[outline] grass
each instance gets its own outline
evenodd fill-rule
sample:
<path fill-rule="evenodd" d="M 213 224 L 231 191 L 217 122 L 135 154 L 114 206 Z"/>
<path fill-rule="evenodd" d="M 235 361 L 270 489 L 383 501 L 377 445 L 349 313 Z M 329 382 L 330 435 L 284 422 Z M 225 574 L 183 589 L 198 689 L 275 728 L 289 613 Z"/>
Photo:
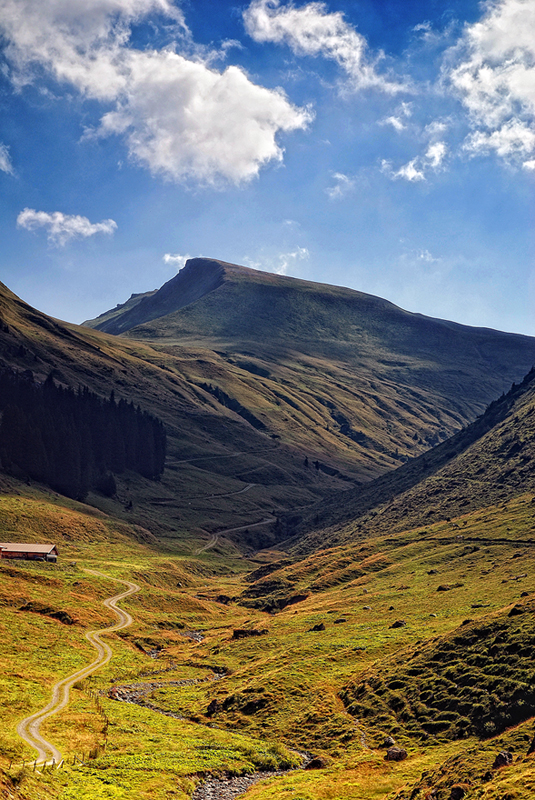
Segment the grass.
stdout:
<path fill-rule="evenodd" d="M 108 581 L 84 574 L 85 564 L 140 583 L 141 591 L 124 602 L 136 623 L 113 639 L 114 657 L 108 666 L 74 690 L 69 708 L 43 725 L 43 732 L 69 757 L 100 747 L 98 758 L 39 779 L 37 791 L 33 774 L 23 775 L 14 797 L 97 798 L 188 798 L 199 773 L 238 773 L 296 762 L 291 750 L 307 750 L 326 759 L 326 769 L 293 773 L 250 789 L 247 797 L 353 798 L 406 800 L 428 772 L 439 787 L 453 785 L 460 768 L 478 775 L 473 754 L 485 751 L 484 766 L 511 734 L 500 730 L 519 721 L 517 751 L 523 759 L 532 730 L 530 696 L 531 608 L 529 576 L 533 575 L 533 549 L 525 543 L 532 524 L 531 496 L 407 532 L 331 549 L 280 569 L 285 581 L 308 598 L 273 614 L 232 601 L 217 602 L 219 596 L 239 598 L 252 587 L 235 558 L 207 551 L 197 558 L 160 553 L 150 544 L 127 539 L 127 529 L 95 511 L 85 515 L 81 506 L 48 501 L 33 490 L 33 496 L 2 496 L 0 514 L 5 524 L 57 542 L 62 556 L 58 565 L 11 563 L 0 566 L 0 595 L 3 605 L 0 651 L 0 695 L 5 721 L 0 747 L 0 766 L 6 774 L 10 759 L 31 758 L 31 752 L 15 736 L 16 721 L 47 702 L 50 684 L 93 657 L 82 632 L 110 623 L 108 612 L 97 604 L 116 589 Z M 145 707 L 117 702 L 108 697 L 109 687 L 149 681 L 159 684 L 145 697 L 148 704 L 185 718 L 176 719 Z M 529 759 L 519 762 L 523 780 L 500 773 L 485 782 L 487 796 L 502 799 L 500 787 L 514 783 L 513 796 L 527 800 L 532 772 Z M 77 620 L 73 626 L 19 608 L 30 599 L 68 612 Z M 385 763 L 381 742 L 387 732 L 408 749 L 409 758 L 398 764 Z M 497 692 L 503 706 L 521 717 L 495 717 L 491 698 Z M 267 629 L 267 634 L 241 639 L 232 637 L 235 628 Z M 274 551 L 254 565 L 260 571 L 277 565 Z M 449 726 L 428 732 L 426 718 L 436 722 L 442 713 Z M 453 683 L 467 688 L 468 709 L 460 706 L 463 691 L 450 692 Z M 509 618 L 509 609 L 525 603 L 526 613 Z M 484 699 L 479 717 L 472 693 L 477 690 Z M 196 679 L 194 686 L 172 686 L 173 680 Z M 424 716 L 420 704 L 424 692 L 432 693 Z M 200 630 L 205 638 L 197 642 L 183 633 Z M 227 670 L 224 679 L 210 680 L 220 668 Z M 161 650 L 156 661 L 146 653 L 155 647 Z M 407 622 L 403 628 L 390 628 L 397 618 Z M 76 529 L 80 542 L 67 540 Z M 521 707 L 517 691 L 527 692 Z M 438 593 L 439 585 L 458 586 Z M 277 569 L 258 583 L 277 577 Z M 500 723 L 492 732 L 485 723 Z M 311 631 L 320 622 L 326 629 Z"/>

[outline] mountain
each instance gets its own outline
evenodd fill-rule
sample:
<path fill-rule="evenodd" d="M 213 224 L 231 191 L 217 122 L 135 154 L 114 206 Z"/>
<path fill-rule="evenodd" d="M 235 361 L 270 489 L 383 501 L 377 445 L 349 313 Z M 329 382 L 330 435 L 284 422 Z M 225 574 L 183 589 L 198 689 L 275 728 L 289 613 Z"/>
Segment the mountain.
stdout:
<path fill-rule="evenodd" d="M 535 457 L 535 369 L 531 369 L 520 384 L 513 384 L 509 392 L 491 403 L 484 413 L 471 424 L 448 440 L 408 463 L 355 490 L 346 491 L 307 509 L 300 519 L 295 513 L 281 520 L 281 537 L 283 528 L 291 532 L 299 552 L 309 552 L 319 546 L 328 546 L 330 542 L 400 531 L 429 524 L 503 502 L 535 490 L 535 477 L 532 467 Z M 326 536 L 325 527 L 337 525 L 332 537 Z"/>
<path fill-rule="evenodd" d="M 273 434 L 299 448 L 304 455 L 366 482 L 440 442 L 472 420 L 513 381 L 521 379 L 535 362 L 535 341 L 530 337 L 465 326 L 406 312 L 386 300 L 349 289 L 274 275 L 212 259 L 190 259 L 179 273 L 156 292 L 87 323 L 100 330 L 145 343 L 180 360 L 185 375 L 230 408 L 235 400 Z"/>
<path fill-rule="evenodd" d="M 20 372 L 28 371 L 42 383 L 51 373 L 58 384 L 75 388 L 82 384 L 101 396 L 132 402 L 164 422 L 168 437 L 166 468 L 158 483 L 131 473 L 117 476 L 117 494 L 110 498 L 93 492 L 89 502 L 125 521 L 134 521 L 169 541 L 191 548 L 204 539 L 256 548 L 274 541 L 281 535 L 275 520 L 296 510 L 327 503 L 327 498 L 391 471 L 472 421 L 512 380 L 520 380 L 535 359 L 534 338 L 472 328 L 408 313 L 384 300 L 347 289 L 291 279 L 208 259 L 193 259 L 160 290 L 138 295 L 99 319 L 104 331 L 62 323 L 34 310 L 4 287 L 0 289 L 0 331 L 1 363 Z M 119 327 L 125 332 L 118 336 L 108 331 Z"/>
<path fill-rule="evenodd" d="M 18 800 L 145 796 L 153 800 L 176 795 L 188 798 L 203 775 L 220 779 L 192 796 L 230 793 L 230 776 L 297 765 L 299 753 L 311 753 L 313 769 L 254 775 L 253 796 L 400 800 L 531 799 L 535 776 L 533 757 L 535 694 L 533 690 L 534 537 L 535 371 L 527 375 L 476 417 L 474 391 L 467 376 L 482 376 L 481 356 L 467 353 L 471 335 L 511 347 L 515 337 L 466 329 L 456 340 L 465 376 L 459 384 L 459 402 L 473 422 L 434 449 L 414 439 L 416 456 L 392 471 L 394 460 L 376 448 L 384 434 L 399 442 L 430 425 L 433 397 L 444 407 L 453 402 L 437 351 L 427 363 L 419 350 L 398 380 L 388 380 L 376 355 L 390 335 L 385 319 L 405 319 L 405 326 L 421 324 L 403 311 L 376 303 L 376 336 L 366 355 L 343 361 L 318 354 L 337 345 L 313 332 L 294 320 L 303 335 L 278 364 L 265 322 L 257 336 L 219 349 L 213 339 L 142 340 L 69 325 L 46 317 L 0 286 L 0 363 L 34 386 L 52 376 L 57 386 L 87 385 L 102 397 L 131 400 L 164 421 L 170 446 L 165 470 L 159 482 L 128 471 L 117 476 L 117 495 L 90 494 L 86 505 L 0 473 L 0 523 L 10 541 L 55 541 L 61 554 L 59 564 L 0 561 L 2 629 L 0 701 L 6 717 L 0 744 L 0 795 Z M 111 614 L 101 601 L 117 592 L 116 579 L 135 581 L 139 592 L 123 601 L 134 622 L 111 639 L 113 662 L 74 687 L 60 724 L 50 720 L 42 731 L 66 757 L 61 769 L 25 766 L 36 754 L 16 734 L 20 720 L 48 704 L 50 685 L 91 660 L 83 632 L 111 624 Z M 209 324 L 203 305 L 210 299 L 215 312 L 226 282 L 170 315 L 146 323 L 167 329 L 168 317 L 194 315 Z M 286 283 L 298 308 L 326 306 L 330 287 L 307 290 Z M 361 416 L 336 420 L 348 396 L 359 397 Z M 258 288 L 247 273 L 241 273 L 243 298 L 249 302 Z M 426 367 L 437 378 L 427 395 L 418 383 Z M 369 448 L 346 434 L 359 432 L 365 420 Z M 354 489 L 356 475 L 383 473 Z M 449 329 L 450 323 L 429 322 L 430 330 Z M 315 452 L 321 469 L 303 462 Z M 313 412 L 324 426 L 311 430 Z M 499 368 L 495 359 L 491 380 L 498 382 Z"/>

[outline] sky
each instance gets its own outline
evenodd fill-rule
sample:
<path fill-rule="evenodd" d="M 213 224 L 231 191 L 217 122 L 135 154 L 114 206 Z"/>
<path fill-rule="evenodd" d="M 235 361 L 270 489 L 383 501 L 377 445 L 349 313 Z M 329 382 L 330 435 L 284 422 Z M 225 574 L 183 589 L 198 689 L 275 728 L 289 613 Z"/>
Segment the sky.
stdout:
<path fill-rule="evenodd" d="M 535 0 L 330 0 L 323 2 L 252 0 L 241 4 L 225 0 L 0 0 L 0 280 L 27 302 L 52 316 L 79 323 L 127 300 L 130 294 L 157 288 L 181 268 L 188 257 L 205 256 L 294 277 L 349 287 L 383 297 L 408 310 L 469 324 L 535 335 Z"/>

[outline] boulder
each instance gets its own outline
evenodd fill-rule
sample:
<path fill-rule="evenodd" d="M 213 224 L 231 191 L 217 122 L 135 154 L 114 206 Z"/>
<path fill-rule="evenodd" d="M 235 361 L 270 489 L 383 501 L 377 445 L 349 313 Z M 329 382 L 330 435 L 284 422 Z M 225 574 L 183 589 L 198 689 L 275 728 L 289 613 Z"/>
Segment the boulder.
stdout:
<path fill-rule="evenodd" d="M 315 625 L 310 629 L 309 628 L 309 632 L 315 632 L 324 631 L 325 627 L 324 623 L 320 623 Z"/>
<path fill-rule="evenodd" d="M 268 634 L 268 629 L 234 629 L 232 638 L 233 640 L 259 636 Z"/>
<path fill-rule="evenodd" d="M 393 737 L 389 735 L 387 736 L 386 736 L 381 746 L 384 747 L 389 748 L 394 746 L 395 745 L 395 741 Z"/>
<path fill-rule="evenodd" d="M 500 751 L 497 755 L 493 764 L 493 769 L 497 769 L 512 764 L 513 760 L 513 754 L 509 751 Z"/>
<path fill-rule="evenodd" d="M 400 628 L 406 626 L 406 622 L 403 620 L 396 620 L 393 624 L 389 626 L 392 629 Z"/>
<path fill-rule="evenodd" d="M 451 789 L 449 800 L 461 800 L 465 797 L 466 793 L 466 788 L 461 785 L 454 785 Z"/>
<path fill-rule="evenodd" d="M 385 759 L 389 761 L 401 761 L 407 758 L 407 752 L 404 748 L 397 746 L 393 746 L 388 749 L 386 754 Z"/>
<path fill-rule="evenodd" d="M 328 766 L 329 761 L 326 757 L 318 756 L 313 758 L 306 764 L 305 769 L 307 770 L 318 769 L 322 769 Z"/>

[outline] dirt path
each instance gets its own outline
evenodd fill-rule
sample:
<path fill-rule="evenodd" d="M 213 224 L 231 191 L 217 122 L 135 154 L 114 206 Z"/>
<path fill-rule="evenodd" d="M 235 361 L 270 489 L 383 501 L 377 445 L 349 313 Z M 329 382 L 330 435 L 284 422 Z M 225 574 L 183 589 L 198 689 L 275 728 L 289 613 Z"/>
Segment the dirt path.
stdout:
<path fill-rule="evenodd" d="M 194 555 L 199 555 L 199 554 L 212 548 L 218 543 L 219 537 L 218 535 L 214 535 L 210 541 L 204 546 L 194 551 Z"/>
<path fill-rule="evenodd" d="M 219 537 L 229 533 L 236 532 L 242 530 L 247 530 L 272 523 L 276 521 L 276 517 L 270 516 L 261 521 L 254 523 L 242 525 L 241 526 L 223 530 L 218 533 L 213 535 L 210 541 L 202 547 L 193 552 L 195 556 L 214 547 L 219 542 Z M 240 493 L 247 490 L 245 489 L 238 493 Z"/>
<path fill-rule="evenodd" d="M 118 619 L 117 623 L 107 628 L 86 632 L 85 637 L 97 651 L 97 657 L 92 663 L 73 674 L 61 680 L 52 687 L 52 697 L 47 706 L 20 722 L 17 727 L 17 732 L 24 741 L 37 751 L 37 762 L 45 762 L 49 759 L 53 759 L 59 764 L 62 759 L 62 755 L 56 747 L 41 736 L 39 730 L 43 721 L 62 710 L 69 702 L 70 690 L 75 683 L 84 679 L 109 662 L 112 656 L 112 648 L 100 639 L 100 634 L 116 632 L 125 628 L 132 624 L 133 620 L 130 614 L 117 607 L 116 603 L 139 590 L 139 586 L 131 582 L 117 579 L 96 571 L 87 569 L 85 571 L 93 575 L 106 578 L 127 586 L 127 590 L 103 601 L 103 605 L 115 613 Z"/>

